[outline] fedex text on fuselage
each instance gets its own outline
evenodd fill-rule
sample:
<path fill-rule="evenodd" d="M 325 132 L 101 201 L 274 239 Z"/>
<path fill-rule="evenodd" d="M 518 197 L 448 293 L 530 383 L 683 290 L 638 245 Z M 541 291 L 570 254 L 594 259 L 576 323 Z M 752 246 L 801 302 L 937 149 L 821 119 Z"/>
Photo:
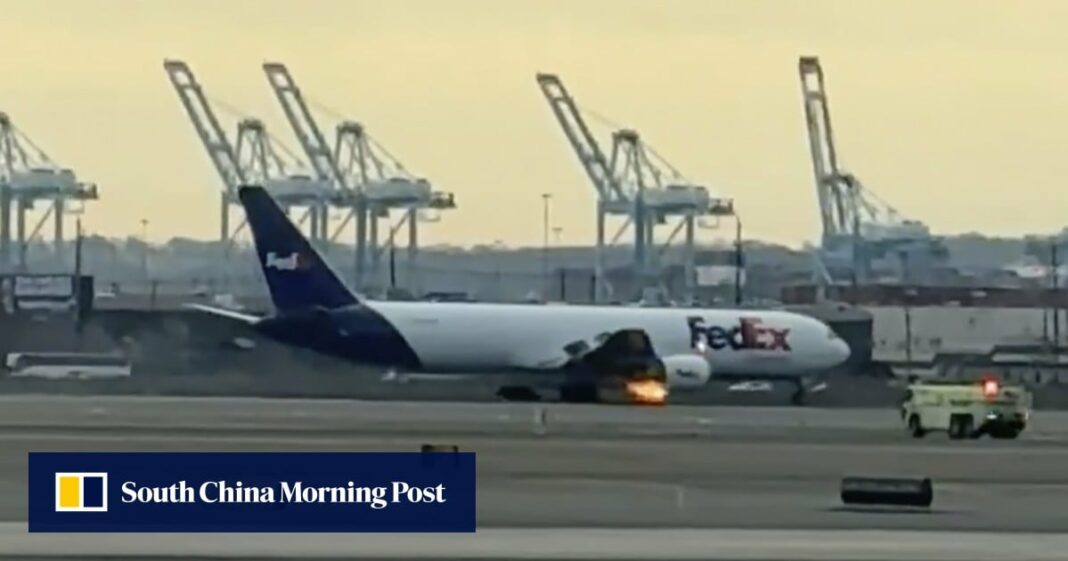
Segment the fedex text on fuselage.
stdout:
<path fill-rule="evenodd" d="M 708 324 L 705 319 L 699 316 L 689 316 L 688 321 L 691 334 L 691 339 L 695 347 L 703 341 L 711 350 L 722 350 L 728 348 L 735 350 L 741 350 L 750 349 L 788 352 L 792 350 L 789 340 L 790 328 L 778 328 L 762 325 L 762 320 L 757 317 L 740 317 L 737 325 L 729 327 Z"/>

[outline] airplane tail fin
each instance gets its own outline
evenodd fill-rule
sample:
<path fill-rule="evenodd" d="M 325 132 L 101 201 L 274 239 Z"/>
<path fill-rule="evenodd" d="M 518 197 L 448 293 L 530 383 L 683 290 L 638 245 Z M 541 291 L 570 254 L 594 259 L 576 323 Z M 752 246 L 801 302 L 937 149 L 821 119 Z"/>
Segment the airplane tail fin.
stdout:
<path fill-rule="evenodd" d="M 237 191 L 240 201 L 244 208 L 262 270 L 275 308 L 280 313 L 312 308 L 334 309 L 358 303 L 358 299 L 340 280 L 299 230 L 265 190 L 258 186 L 243 186 Z"/>

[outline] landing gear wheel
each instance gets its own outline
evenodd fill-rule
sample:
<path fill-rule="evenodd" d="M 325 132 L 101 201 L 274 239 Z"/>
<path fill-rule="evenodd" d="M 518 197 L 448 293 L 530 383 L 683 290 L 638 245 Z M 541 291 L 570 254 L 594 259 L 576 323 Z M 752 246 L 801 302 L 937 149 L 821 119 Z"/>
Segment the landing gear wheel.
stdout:
<path fill-rule="evenodd" d="M 802 385 L 798 384 L 794 391 L 791 395 L 790 400 L 791 405 L 796 406 L 804 406 L 807 393 Z"/>
<path fill-rule="evenodd" d="M 599 394 L 597 386 L 593 384 L 565 384 L 560 387 L 560 399 L 562 402 L 577 403 L 595 403 L 599 402 Z"/>
<path fill-rule="evenodd" d="M 526 386 L 502 386 L 497 392 L 497 396 L 505 401 L 532 402 L 541 401 L 541 396 L 533 389 Z"/>

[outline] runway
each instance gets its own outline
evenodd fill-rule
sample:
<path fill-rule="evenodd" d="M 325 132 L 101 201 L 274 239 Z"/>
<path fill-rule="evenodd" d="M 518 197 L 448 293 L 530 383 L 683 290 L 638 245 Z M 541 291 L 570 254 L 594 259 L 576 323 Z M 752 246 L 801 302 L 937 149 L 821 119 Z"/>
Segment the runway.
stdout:
<path fill-rule="evenodd" d="M 311 432 L 350 434 L 456 434 L 518 436 L 534 434 L 542 429 L 554 436 L 587 436 L 602 438 L 709 436 L 823 442 L 829 439 L 868 442 L 908 442 L 895 409 L 827 409 L 804 407 L 740 407 L 693 405 L 657 407 L 606 405 L 384 401 L 202 397 L 0 395 L 0 429 L 26 430 L 60 428 L 75 430 L 117 428 L 133 432 L 183 431 L 300 433 Z M 1036 411 L 1023 439 L 1030 441 L 1068 441 L 1068 411 Z"/>
<path fill-rule="evenodd" d="M 244 534 L 54 535 L 25 534 L 23 527 L 0 525 L 0 558 L 21 556 L 39 561 L 46 559 L 96 558 L 173 559 L 178 556 L 189 559 L 447 559 L 456 560 L 495 559 L 499 560 L 630 559 L 808 561 L 1063 561 L 1068 538 L 1058 534 L 979 535 L 944 532 L 683 530 L 615 530 L 580 528 L 542 530 L 528 529 L 493 529 L 460 535 L 289 534 L 285 535 Z"/>
<path fill-rule="evenodd" d="M 6 396 L 0 399 L 0 520 L 13 525 L 0 535 L 0 552 L 27 536 L 13 529 L 25 521 L 27 451 L 151 451 L 417 450 L 422 443 L 447 443 L 478 454 L 478 531 L 522 541 L 537 532 L 569 532 L 560 528 L 585 528 L 614 533 L 612 540 L 658 529 L 647 539 L 657 543 L 672 531 L 691 532 L 686 539 L 664 539 L 662 557 L 671 558 L 674 541 L 708 543 L 727 538 L 767 545 L 793 530 L 846 532 L 839 541 L 866 543 L 846 537 L 859 530 L 968 532 L 977 537 L 992 532 L 1068 532 L 1068 414 L 1037 412 L 1033 426 L 1017 441 L 950 441 L 940 434 L 916 441 L 905 435 L 894 410 L 826 410 L 803 408 L 737 408 L 686 406 L 657 408 L 515 404 L 473 404 L 294 400 Z M 927 476 L 935 480 L 935 503 L 929 511 L 846 509 L 838 499 L 838 483 L 844 475 Z M 822 557 L 812 548 L 812 556 L 740 556 L 718 558 L 776 559 L 807 558 L 894 559 L 895 550 L 850 553 L 853 557 Z M 1001 541 L 1020 544 L 1047 543 L 1058 535 L 1033 538 L 1015 533 Z M 457 545 L 452 557 L 481 557 Z M 692 558 L 693 549 L 681 548 L 675 558 Z"/>

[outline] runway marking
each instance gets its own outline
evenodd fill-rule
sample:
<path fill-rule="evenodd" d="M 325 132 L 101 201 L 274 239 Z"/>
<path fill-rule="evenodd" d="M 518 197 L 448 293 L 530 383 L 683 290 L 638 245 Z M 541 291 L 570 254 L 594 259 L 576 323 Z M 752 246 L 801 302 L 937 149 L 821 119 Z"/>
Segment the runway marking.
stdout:
<path fill-rule="evenodd" d="M 43 440 L 54 441 L 65 441 L 88 442 L 93 441 L 116 442 L 140 442 L 151 443 L 174 442 L 189 442 L 248 443 L 278 444 L 280 443 L 318 445 L 327 444 L 354 443 L 353 437 L 301 437 L 235 436 L 202 434 L 190 435 L 136 435 L 64 434 L 0 434 L 0 440 L 26 441 L 30 442 Z M 379 437 L 378 439 L 362 437 L 356 442 L 366 442 L 378 440 L 384 441 L 389 439 Z"/>
<path fill-rule="evenodd" d="M 334 558 L 595 559 L 761 559 L 771 561 L 831 561 L 865 559 L 908 559 L 934 561 L 1003 561 L 1007 559 L 1026 559 L 1030 561 L 1063 561 L 1063 552 L 1068 550 L 1068 534 L 903 531 L 851 531 L 747 530 L 556 528 L 525 529 L 511 528 L 484 528 L 467 535 L 409 534 L 400 539 L 394 534 L 77 534 L 36 535 L 27 533 L 25 523 L 4 523 L 0 525 L 0 549 L 6 556 L 127 557 L 310 558 Z"/>
<path fill-rule="evenodd" d="M 419 435 L 409 435 L 393 437 L 386 435 L 369 436 L 365 435 L 351 435 L 342 437 L 266 436 L 216 435 L 208 434 L 185 435 L 107 434 L 48 434 L 0 433 L 0 442 L 7 441 L 33 442 L 38 441 L 69 442 L 87 443 L 92 442 L 112 442 L 153 443 L 208 442 L 224 444 L 246 444 L 324 446 L 349 445 L 360 445 L 366 447 L 377 444 L 390 445 L 406 445 L 423 440 Z M 554 447 L 611 448 L 618 447 L 617 443 L 596 440 L 584 442 L 553 440 L 531 440 L 525 441 L 540 447 Z M 513 447 L 520 443 L 508 442 L 504 446 Z M 470 444 L 472 448 L 482 443 L 476 440 Z M 500 446 L 500 442 L 492 442 L 493 446 Z"/>
<path fill-rule="evenodd" d="M 752 448 L 773 447 L 778 450 L 800 450 L 817 453 L 821 452 L 838 453 L 845 449 L 855 453 L 902 453 L 925 455 L 964 455 L 979 456 L 1011 452 L 1016 455 L 1068 456 L 1068 447 L 1038 446 L 1019 446 L 1008 443 L 942 443 L 845 441 L 832 443 L 813 441 L 791 442 L 757 439 L 747 441 L 741 436 L 724 439 L 716 435 L 686 435 L 694 438 L 664 441 L 656 438 L 681 435 L 661 432 L 641 433 L 636 432 L 605 434 L 600 437 L 586 433 L 572 434 L 561 432 L 538 435 L 528 432 L 502 433 L 486 430 L 474 431 L 451 431 L 450 437 L 477 443 L 489 442 L 493 446 L 512 446 L 531 445 L 565 447 L 593 447 L 626 450 L 628 443 L 673 449 L 680 447 L 713 445 L 728 448 Z M 83 431 L 69 432 L 70 427 L 63 426 L 33 427 L 28 430 L 0 429 L 0 440 L 25 441 L 43 440 L 58 441 L 100 441 L 175 442 L 198 441 L 262 443 L 330 444 L 369 441 L 407 440 L 421 438 L 419 427 L 369 427 L 365 430 L 339 431 L 326 435 L 314 428 L 303 429 L 266 427 L 200 427 L 192 429 L 185 427 L 91 427 Z M 228 430 L 236 430 L 240 434 L 224 434 Z"/>

